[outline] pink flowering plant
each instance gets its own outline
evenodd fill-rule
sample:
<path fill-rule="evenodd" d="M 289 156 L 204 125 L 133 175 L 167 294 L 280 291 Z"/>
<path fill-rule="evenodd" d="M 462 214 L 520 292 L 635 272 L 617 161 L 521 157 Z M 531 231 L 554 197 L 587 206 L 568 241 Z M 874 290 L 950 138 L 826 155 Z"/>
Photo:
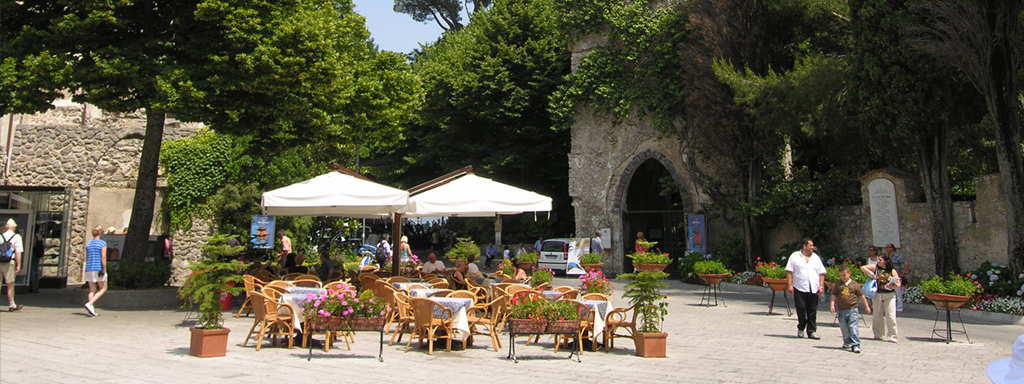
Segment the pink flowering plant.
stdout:
<path fill-rule="evenodd" d="M 421 264 L 421 261 L 416 254 L 410 254 L 410 259 L 401 261 L 400 264 L 400 273 L 403 275 L 415 275 L 418 271 Z"/>
<path fill-rule="evenodd" d="M 385 304 L 374 296 L 372 291 L 366 290 L 357 295 L 354 291 L 345 286 L 338 289 L 329 289 L 325 294 L 308 294 L 304 305 L 303 314 L 305 318 L 322 320 L 336 317 L 343 319 L 383 317 L 387 314 Z"/>
<path fill-rule="evenodd" d="M 599 293 L 607 295 L 612 295 L 612 287 L 609 281 L 601 270 L 597 270 L 592 272 L 588 272 L 580 276 L 579 279 L 581 281 L 580 290 L 581 294 L 594 293 Z"/>

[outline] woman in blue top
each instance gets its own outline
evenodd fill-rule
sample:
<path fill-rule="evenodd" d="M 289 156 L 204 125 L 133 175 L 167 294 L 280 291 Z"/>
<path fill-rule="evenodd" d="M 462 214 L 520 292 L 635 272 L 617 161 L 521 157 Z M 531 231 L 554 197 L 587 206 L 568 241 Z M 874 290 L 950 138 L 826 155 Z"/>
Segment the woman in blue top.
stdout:
<path fill-rule="evenodd" d="M 86 248 L 85 279 L 89 286 L 88 302 L 84 306 L 90 315 L 96 317 L 96 313 L 94 305 L 107 291 L 107 243 L 99 237 L 103 234 L 103 228 L 98 226 L 92 230 L 93 239 L 87 243 Z"/>

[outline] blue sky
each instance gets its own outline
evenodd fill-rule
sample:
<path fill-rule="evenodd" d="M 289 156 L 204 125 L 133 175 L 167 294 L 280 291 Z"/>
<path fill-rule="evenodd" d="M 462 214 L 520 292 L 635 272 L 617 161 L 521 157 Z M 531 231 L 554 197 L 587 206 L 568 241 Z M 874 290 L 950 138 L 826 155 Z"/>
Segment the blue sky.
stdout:
<path fill-rule="evenodd" d="M 435 41 L 443 31 L 435 22 L 425 23 L 414 21 L 410 16 L 393 12 L 393 0 L 354 0 L 357 12 L 366 18 L 366 24 L 374 41 L 381 49 L 386 50 L 407 53 L 419 47 L 419 43 L 427 43 Z"/>

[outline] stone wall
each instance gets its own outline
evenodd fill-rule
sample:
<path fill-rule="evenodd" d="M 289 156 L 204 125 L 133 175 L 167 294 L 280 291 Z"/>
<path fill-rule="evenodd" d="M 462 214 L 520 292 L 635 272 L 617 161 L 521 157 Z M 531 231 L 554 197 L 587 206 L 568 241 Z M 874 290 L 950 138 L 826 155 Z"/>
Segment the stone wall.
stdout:
<path fill-rule="evenodd" d="M 954 223 L 959 251 L 959 265 L 962 270 L 973 270 L 986 261 L 1005 265 L 1009 263 L 1006 248 L 1006 215 L 1005 200 L 1001 197 L 998 175 L 986 175 L 977 180 L 975 201 L 953 202 Z M 901 247 L 900 251 L 910 264 L 910 277 L 916 280 L 935 274 L 930 209 L 925 201 L 917 201 L 918 192 L 912 176 L 881 170 L 869 173 L 862 178 L 863 186 L 876 177 L 888 178 L 896 185 Z M 824 254 L 823 257 L 851 258 L 866 257 L 866 248 L 872 244 L 872 236 L 869 200 L 863 187 L 864 205 L 835 207 L 831 213 L 837 221 L 833 239 L 839 243 L 824 248 L 833 250 L 834 255 Z M 793 223 L 783 223 L 766 231 L 764 255 L 776 255 L 782 245 L 798 241 L 801 235 Z M 819 240 L 819 246 L 825 245 Z"/>
<path fill-rule="evenodd" d="M 90 191 L 95 188 L 119 190 L 133 190 L 145 131 L 145 115 L 141 112 L 123 114 L 103 112 L 92 106 L 75 103 L 65 99 L 54 101 L 55 108 L 45 113 L 30 115 L 17 115 L 12 118 L 15 128 L 13 149 L 9 167 L 2 182 L 5 187 L 61 187 L 68 192 L 70 202 L 67 258 L 68 284 L 81 283 L 81 271 L 84 258 L 84 245 L 89 236 L 89 210 L 104 209 L 120 212 L 131 205 L 131 199 L 108 199 L 98 206 L 89 206 Z M 192 136 L 202 125 L 167 119 L 163 139 L 170 140 Z M 158 216 L 153 232 L 156 236 L 167 232 Z M 6 153 L 7 132 L 4 128 L 0 143 L 0 150 Z M 11 116 L 4 116 L 2 120 L 5 129 Z"/>

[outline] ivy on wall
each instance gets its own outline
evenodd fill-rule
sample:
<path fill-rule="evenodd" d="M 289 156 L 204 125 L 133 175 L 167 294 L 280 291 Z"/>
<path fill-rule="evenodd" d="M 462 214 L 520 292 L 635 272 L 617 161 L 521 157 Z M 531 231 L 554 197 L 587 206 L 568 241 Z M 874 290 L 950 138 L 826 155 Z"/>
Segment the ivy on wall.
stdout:
<path fill-rule="evenodd" d="M 680 45 L 685 42 L 687 33 L 687 15 L 675 1 L 661 7 L 651 7 L 645 2 L 625 2 L 609 0 L 569 0 L 558 2 L 561 17 L 560 24 L 567 36 L 578 40 L 589 35 L 600 35 L 606 39 L 601 46 L 594 48 L 580 62 L 577 68 L 568 78 L 568 83 L 551 96 L 550 109 L 561 124 L 570 125 L 577 106 L 584 104 L 594 106 L 618 119 L 650 117 L 655 128 L 661 131 L 669 131 L 675 128 L 671 122 L 683 114 L 683 87 Z"/>
<path fill-rule="evenodd" d="M 207 198 L 219 191 L 231 177 L 239 172 L 238 160 L 244 148 L 234 137 L 206 130 L 202 130 L 195 137 L 164 142 L 161 152 L 160 162 L 167 176 L 167 192 L 163 200 L 164 208 L 169 215 L 172 230 L 186 230 L 190 228 L 193 217 L 206 214 Z"/>

